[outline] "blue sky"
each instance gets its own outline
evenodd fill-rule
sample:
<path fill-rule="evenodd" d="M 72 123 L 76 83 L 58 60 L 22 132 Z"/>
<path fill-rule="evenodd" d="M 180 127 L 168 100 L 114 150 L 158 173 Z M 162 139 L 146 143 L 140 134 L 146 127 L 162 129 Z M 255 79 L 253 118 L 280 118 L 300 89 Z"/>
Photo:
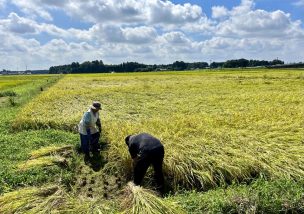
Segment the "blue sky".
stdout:
<path fill-rule="evenodd" d="M 269 11 L 281 10 L 285 12 L 290 13 L 293 19 L 297 19 L 304 20 L 304 3 L 302 7 L 300 7 L 293 4 L 300 1 L 294 0 L 256 0 L 255 3 L 257 9 L 261 9 Z M 212 6 L 224 5 L 226 7 L 231 9 L 232 8 L 240 4 L 242 0 L 194 0 L 190 1 L 184 0 L 175 0 L 177 1 L 172 1 L 178 4 L 183 4 L 189 2 L 193 4 L 196 4 L 201 6 L 206 14 L 206 15 L 210 17 L 212 13 Z M 302 26 L 304 26 L 303 24 L 302 22 Z"/>
<path fill-rule="evenodd" d="M 66 64 L 75 61 L 81 62 L 89 60 L 102 60 L 106 63 L 118 63 L 126 61 L 136 61 L 146 63 L 171 63 L 176 60 L 191 61 L 221 61 L 238 58 L 259 59 L 271 60 L 278 57 L 287 62 L 293 62 L 304 61 L 304 54 L 302 50 L 304 46 L 304 0 L 195 0 L 191 1 L 183 0 L 164 1 L 160 0 L 144 0 L 140 1 L 132 0 L 63 0 L 59 1 L 51 0 L 0 0 L 0 64 L 0 69 L 9 69 L 14 70 L 27 66 L 31 69 L 46 69 L 53 65 Z"/>
<path fill-rule="evenodd" d="M 267 11 L 283 10 L 283 11 L 292 13 L 296 17 L 304 17 L 304 7 L 298 7 L 292 4 L 298 2 L 297 0 L 256 0 L 255 3 L 256 4 L 256 8 L 268 10 Z M 176 0 L 172 2 L 174 2 L 179 4 L 183 4 L 189 2 L 193 4 L 196 4 L 201 6 L 208 15 L 211 15 L 211 10 L 212 6 L 215 6 L 222 5 L 226 7 L 231 9 L 231 8 L 240 4 L 242 0 L 194 0 L 190 1 L 184 0 Z"/>

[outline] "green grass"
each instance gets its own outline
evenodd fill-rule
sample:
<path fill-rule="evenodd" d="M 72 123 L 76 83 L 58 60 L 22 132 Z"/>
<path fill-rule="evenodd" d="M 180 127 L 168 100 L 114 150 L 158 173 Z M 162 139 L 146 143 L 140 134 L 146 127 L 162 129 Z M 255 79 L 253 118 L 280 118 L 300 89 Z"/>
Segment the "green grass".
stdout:
<path fill-rule="evenodd" d="M 195 192 L 186 192 L 172 196 L 165 200 L 177 203 L 185 209 L 189 213 L 195 214 L 204 213 L 265 213 L 269 214 L 286 213 L 304 213 L 304 185 L 303 180 L 300 182 L 295 182 L 291 180 L 282 180 L 272 181 L 258 180 L 249 185 L 241 184 L 243 185 L 232 185 L 227 188 L 220 188 L 203 193 Z"/>
<path fill-rule="evenodd" d="M 12 90 L 18 95 L 15 98 L 16 106 L 11 106 L 7 101 L 0 106 L 0 144 L 1 148 L 0 159 L 1 163 L 0 168 L 0 194 L 11 190 L 17 187 L 31 185 L 36 185 L 44 183 L 50 180 L 58 179 L 58 177 L 50 175 L 59 175 L 63 170 L 57 166 L 53 166 L 49 168 L 34 168 L 20 172 L 19 166 L 29 159 L 32 151 L 50 145 L 61 145 L 65 143 L 73 145 L 77 142 L 78 137 L 73 134 L 58 130 L 24 131 L 17 132 L 11 128 L 11 122 L 16 116 L 25 103 L 27 103 L 32 97 L 41 93 L 41 87 L 46 88 L 58 80 L 58 76 L 50 76 L 45 75 L 41 76 L 10 76 L 0 77 L 0 80 L 13 81 L 18 82 L 18 78 L 24 81 L 19 81 L 20 84 L 10 88 Z"/>
<path fill-rule="evenodd" d="M 4 92 L 0 92 L 0 97 L 8 97 L 6 96 L 14 97 L 18 95 L 13 91 L 2 91 Z"/>

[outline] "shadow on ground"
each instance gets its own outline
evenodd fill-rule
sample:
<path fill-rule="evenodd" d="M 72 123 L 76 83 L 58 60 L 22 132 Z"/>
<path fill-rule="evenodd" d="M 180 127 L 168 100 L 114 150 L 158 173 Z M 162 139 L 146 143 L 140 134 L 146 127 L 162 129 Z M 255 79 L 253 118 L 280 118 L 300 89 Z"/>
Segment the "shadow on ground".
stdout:
<path fill-rule="evenodd" d="M 107 162 L 102 155 L 98 152 L 99 153 L 93 153 L 92 157 L 89 158 L 88 161 L 89 166 L 91 167 L 93 171 L 97 172 L 101 170 Z"/>

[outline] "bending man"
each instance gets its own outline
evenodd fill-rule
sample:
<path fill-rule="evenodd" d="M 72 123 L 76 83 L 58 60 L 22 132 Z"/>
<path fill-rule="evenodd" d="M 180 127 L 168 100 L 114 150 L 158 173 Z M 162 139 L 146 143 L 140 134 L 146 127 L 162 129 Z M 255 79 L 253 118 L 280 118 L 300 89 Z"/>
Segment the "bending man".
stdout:
<path fill-rule="evenodd" d="M 134 181 L 135 185 L 140 185 L 149 166 L 152 165 L 154 168 L 155 175 L 155 179 L 157 184 L 157 188 L 162 194 L 164 190 L 164 179 L 163 175 L 162 166 L 164 155 L 164 148 L 159 139 L 156 138 L 149 134 L 145 133 L 142 133 L 137 135 L 130 135 L 125 138 L 125 141 L 128 146 L 130 154 L 133 160 L 134 170 Z"/>

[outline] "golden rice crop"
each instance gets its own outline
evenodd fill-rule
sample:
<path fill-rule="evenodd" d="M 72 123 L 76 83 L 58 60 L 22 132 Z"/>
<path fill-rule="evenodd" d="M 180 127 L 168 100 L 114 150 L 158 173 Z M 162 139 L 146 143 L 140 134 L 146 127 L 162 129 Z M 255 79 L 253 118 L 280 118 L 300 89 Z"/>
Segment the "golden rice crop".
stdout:
<path fill-rule="evenodd" d="M 52 77 L 52 78 L 56 76 L 57 75 L 13 75 L 7 76 L 3 75 L 5 76 L 0 76 L 0 91 L 5 89 L 10 88 L 28 83 L 30 83 L 33 81 L 37 80 L 46 79 Z"/>
<path fill-rule="evenodd" d="M 110 144 L 109 155 L 109 161 L 124 173 L 130 173 L 130 158 L 124 141 L 125 135 L 143 132 L 151 133 L 161 139 L 165 147 L 165 173 L 174 187 L 180 185 L 206 189 L 217 185 L 235 180 L 244 180 L 259 176 L 264 176 L 269 178 L 284 177 L 298 179 L 304 176 L 304 104 L 304 88 L 303 71 L 290 71 L 198 72 L 130 74 L 67 75 L 51 88 L 34 99 L 22 109 L 14 122 L 14 128 L 55 128 L 69 130 L 75 130 L 78 122 L 93 100 L 100 100 L 104 106 L 101 112 L 103 127 L 103 134 Z"/>
<path fill-rule="evenodd" d="M 27 81 L 22 80 L 24 81 L 20 80 L 13 80 L 9 81 L 7 80 L 3 80 L 3 78 L 0 78 L 0 90 L 6 89 L 7 88 L 16 86 L 21 84 L 25 82 Z"/>
<path fill-rule="evenodd" d="M 139 186 L 136 186 L 131 182 L 130 181 L 125 189 L 124 202 L 125 209 L 124 213 L 133 214 L 139 214 L 143 213 L 148 214 L 181 214 L 185 213 L 182 209 L 178 207 L 175 203 L 163 200 L 159 197 L 153 192 L 151 190 L 145 189 Z"/>

